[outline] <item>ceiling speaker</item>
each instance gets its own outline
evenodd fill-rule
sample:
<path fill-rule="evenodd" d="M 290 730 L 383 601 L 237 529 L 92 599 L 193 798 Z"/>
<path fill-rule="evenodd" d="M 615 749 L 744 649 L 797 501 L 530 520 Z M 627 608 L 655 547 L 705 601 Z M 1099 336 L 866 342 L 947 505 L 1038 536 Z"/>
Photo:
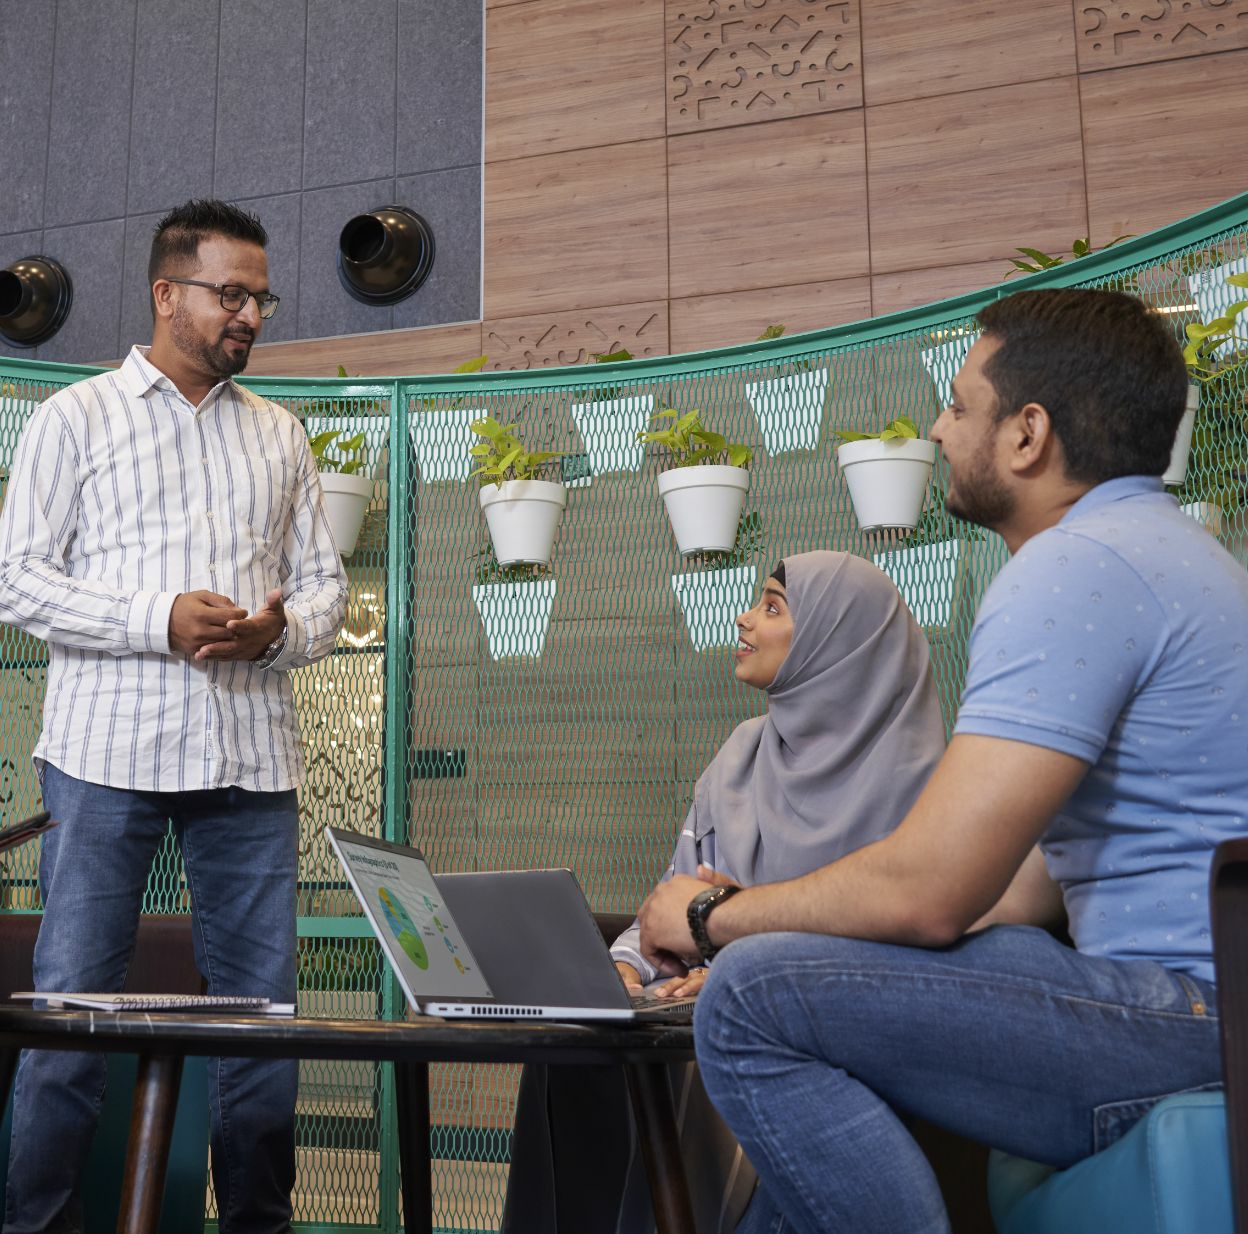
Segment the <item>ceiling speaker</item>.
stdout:
<path fill-rule="evenodd" d="M 339 237 L 338 272 L 343 287 L 355 299 L 366 304 L 387 305 L 399 302 L 413 294 L 427 278 L 433 265 L 435 249 L 433 233 L 426 219 L 405 206 L 389 205 L 349 219 Z"/>

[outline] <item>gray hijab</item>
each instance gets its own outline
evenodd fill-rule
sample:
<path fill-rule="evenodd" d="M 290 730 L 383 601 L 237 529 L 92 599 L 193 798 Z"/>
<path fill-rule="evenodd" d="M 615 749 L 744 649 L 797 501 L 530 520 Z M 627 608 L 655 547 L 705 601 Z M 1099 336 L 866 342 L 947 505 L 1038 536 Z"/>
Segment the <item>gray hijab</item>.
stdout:
<path fill-rule="evenodd" d="M 745 884 L 782 880 L 807 873 L 891 832 L 913 804 L 944 750 L 944 728 L 925 638 L 891 580 L 868 561 L 843 552 L 817 551 L 785 558 L 786 590 L 794 627 L 792 645 L 770 688 L 768 713 L 738 725 L 696 785 L 692 821 L 698 841 L 713 831 L 716 864 Z"/>

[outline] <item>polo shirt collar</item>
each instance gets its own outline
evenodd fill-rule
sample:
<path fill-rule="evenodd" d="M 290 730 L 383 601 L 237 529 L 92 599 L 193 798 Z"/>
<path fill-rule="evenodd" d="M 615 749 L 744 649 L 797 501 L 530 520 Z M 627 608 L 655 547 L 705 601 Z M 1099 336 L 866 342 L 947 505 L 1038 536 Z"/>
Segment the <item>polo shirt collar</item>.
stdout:
<path fill-rule="evenodd" d="M 1074 503 L 1059 522 L 1059 525 L 1088 512 L 1121 500 L 1137 496 L 1159 493 L 1165 489 L 1160 476 L 1133 475 L 1120 477 L 1104 482 L 1092 488 Z"/>

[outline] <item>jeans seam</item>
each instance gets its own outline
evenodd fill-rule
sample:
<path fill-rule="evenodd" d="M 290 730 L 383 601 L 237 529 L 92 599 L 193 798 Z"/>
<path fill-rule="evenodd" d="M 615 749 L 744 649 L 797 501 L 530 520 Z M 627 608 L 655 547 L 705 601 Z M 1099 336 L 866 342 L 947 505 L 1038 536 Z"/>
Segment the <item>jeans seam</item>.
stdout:
<path fill-rule="evenodd" d="M 1158 1009 L 1131 1003 L 1106 1001 L 1052 988 L 994 972 L 987 978 L 967 971 L 956 973 L 943 973 L 938 970 L 926 971 L 857 967 L 821 973 L 821 980 L 875 980 L 899 977 L 926 981 L 939 980 L 946 983 L 971 985 L 980 988 L 1007 989 L 1041 995 L 1060 1001 L 1115 1012 L 1129 1011 L 1133 1014 L 1183 1021 L 1215 1022 L 1219 1019 L 1217 1013 L 1208 1011 L 1203 1015 L 1188 1011 Z M 742 991 L 760 981 L 765 981 L 782 971 L 797 975 L 813 965 L 795 964 L 790 966 L 777 965 L 771 971 L 741 986 Z M 1166 970 L 1174 977 L 1182 976 L 1173 970 Z M 820 962 L 815 965 L 822 970 L 825 966 Z"/>

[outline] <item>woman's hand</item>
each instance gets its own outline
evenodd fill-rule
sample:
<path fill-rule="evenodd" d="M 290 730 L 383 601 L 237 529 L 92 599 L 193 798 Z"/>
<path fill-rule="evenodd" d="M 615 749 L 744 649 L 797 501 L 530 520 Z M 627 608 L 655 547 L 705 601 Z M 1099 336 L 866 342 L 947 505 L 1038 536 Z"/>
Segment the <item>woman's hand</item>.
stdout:
<path fill-rule="evenodd" d="M 658 998 L 681 998 L 694 997 L 702 987 L 708 975 L 708 969 L 704 966 L 698 966 L 690 969 L 685 976 L 673 978 L 654 988 L 653 992 Z"/>
<path fill-rule="evenodd" d="M 615 967 L 629 995 L 641 994 L 643 990 L 640 975 L 632 965 L 622 962 L 616 962 Z"/>

